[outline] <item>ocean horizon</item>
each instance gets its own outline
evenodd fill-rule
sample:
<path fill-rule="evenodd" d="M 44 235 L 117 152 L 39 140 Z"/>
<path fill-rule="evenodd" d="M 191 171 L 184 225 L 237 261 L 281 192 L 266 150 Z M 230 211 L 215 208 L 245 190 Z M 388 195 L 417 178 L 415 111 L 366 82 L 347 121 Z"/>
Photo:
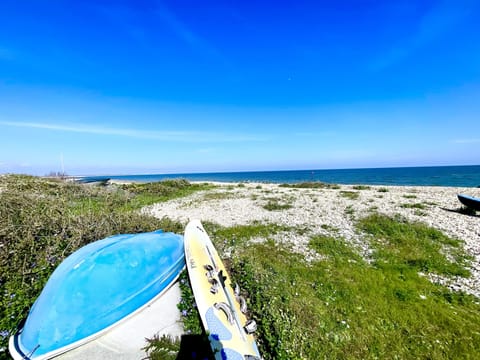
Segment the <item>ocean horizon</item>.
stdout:
<path fill-rule="evenodd" d="M 185 179 L 189 181 L 241 182 L 287 183 L 320 182 L 351 185 L 352 184 L 377 185 L 422 186 L 478 187 L 480 187 L 480 165 L 466 165 L 462 166 L 437 166 L 415 167 L 368 168 L 348 169 L 318 169 L 296 170 L 254 171 L 224 172 L 154 174 L 105 175 L 101 176 L 84 176 L 79 178 L 81 182 L 101 181 L 110 179 L 145 183 L 146 182 L 155 182 L 170 179 Z"/>

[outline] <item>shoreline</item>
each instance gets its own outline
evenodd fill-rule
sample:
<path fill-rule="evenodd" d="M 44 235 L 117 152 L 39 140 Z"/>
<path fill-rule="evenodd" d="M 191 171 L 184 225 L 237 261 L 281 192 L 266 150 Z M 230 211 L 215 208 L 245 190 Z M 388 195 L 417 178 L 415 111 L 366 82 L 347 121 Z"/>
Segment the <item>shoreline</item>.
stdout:
<path fill-rule="evenodd" d="M 309 249 L 308 242 L 311 236 L 316 234 L 342 237 L 366 258 L 371 252 L 368 242 L 355 228 L 355 221 L 374 212 L 390 216 L 399 215 L 411 222 L 421 222 L 443 232 L 447 235 L 462 240 L 467 253 L 473 257 L 470 269 L 472 278 L 434 279 L 454 290 L 462 290 L 480 298 L 480 214 L 469 215 L 459 212 L 463 205 L 457 199 L 457 193 L 464 193 L 480 198 L 480 189 L 464 187 L 358 185 L 339 185 L 334 188 L 309 188 L 287 187 L 272 183 L 248 182 L 233 182 L 229 183 L 202 181 L 218 186 L 211 190 L 197 192 L 190 196 L 148 206 L 141 211 L 159 218 L 168 217 L 173 220 L 184 222 L 195 219 L 217 223 L 223 226 L 248 225 L 256 221 L 305 228 L 305 234 L 301 235 L 286 232 L 274 237 L 274 241 L 287 244 L 295 251 L 303 254 L 308 262 L 315 257 Z M 264 207 L 269 204 L 278 205 L 278 210 L 268 210 Z"/>
<path fill-rule="evenodd" d="M 93 176 L 81 176 L 85 180 L 89 181 L 110 179 L 121 181 L 152 182 L 170 179 L 184 179 L 190 182 L 207 182 L 211 181 L 232 182 L 272 183 L 279 184 L 285 183 L 318 182 L 349 185 L 362 184 L 368 185 L 393 186 L 399 184 L 407 186 L 442 186 L 465 187 L 480 187 L 480 165 L 445 165 L 443 166 L 390 167 L 364 168 L 330 169 L 271 170 L 206 172 L 180 173 L 171 173 L 157 174 L 153 173 L 143 174 L 116 174 Z"/>

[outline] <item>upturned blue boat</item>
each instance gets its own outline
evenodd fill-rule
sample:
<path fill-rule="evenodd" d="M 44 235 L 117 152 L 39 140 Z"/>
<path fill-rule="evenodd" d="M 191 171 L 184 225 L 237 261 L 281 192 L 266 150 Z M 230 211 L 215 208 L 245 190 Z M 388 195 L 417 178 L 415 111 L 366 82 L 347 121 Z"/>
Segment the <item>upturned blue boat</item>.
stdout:
<path fill-rule="evenodd" d="M 462 194 L 458 194 L 457 196 L 460 202 L 464 205 L 471 209 L 478 211 L 480 211 L 480 198 L 478 198 Z"/>
<path fill-rule="evenodd" d="M 96 338 L 123 320 L 132 316 L 160 296 L 175 282 L 185 265 L 183 236 L 158 230 L 150 233 L 116 235 L 88 244 L 67 257 L 52 274 L 41 293 L 30 310 L 22 329 L 10 338 L 9 350 L 14 359 L 48 359 L 70 350 Z"/>

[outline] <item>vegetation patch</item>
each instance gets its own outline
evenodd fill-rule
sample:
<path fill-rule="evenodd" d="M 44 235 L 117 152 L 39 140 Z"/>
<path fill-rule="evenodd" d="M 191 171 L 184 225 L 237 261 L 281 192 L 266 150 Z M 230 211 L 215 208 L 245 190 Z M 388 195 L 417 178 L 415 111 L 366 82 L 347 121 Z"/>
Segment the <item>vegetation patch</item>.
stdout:
<path fill-rule="evenodd" d="M 272 211 L 277 211 L 286 210 L 292 208 L 292 205 L 288 203 L 283 203 L 279 201 L 277 201 L 269 200 L 267 203 L 262 206 L 265 210 Z"/>
<path fill-rule="evenodd" d="M 323 229 L 327 231 L 333 232 L 337 232 L 340 230 L 336 227 L 331 225 L 326 224 L 322 224 L 321 227 Z"/>
<path fill-rule="evenodd" d="M 342 187 L 338 186 L 340 185 L 321 182 L 301 182 L 303 183 L 286 184 L 288 183 L 282 184 L 280 184 L 279 187 L 295 188 L 299 188 L 320 189 L 339 189 Z"/>
<path fill-rule="evenodd" d="M 436 230 L 421 223 L 409 223 L 401 217 L 392 218 L 377 214 L 373 214 L 359 221 L 359 228 L 372 237 L 372 247 L 377 249 L 376 254 L 377 258 L 376 265 L 380 267 L 395 267 L 414 270 L 415 272 L 432 273 L 448 276 L 458 276 L 467 277 L 471 275 L 466 268 L 472 258 L 466 255 L 463 249 L 463 242 L 457 239 L 453 239 Z M 446 258 L 445 253 L 449 255 L 450 260 Z"/>
<path fill-rule="evenodd" d="M 352 187 L 355 190 L 370 190 L 371 188 L 370 186 L 364 185 L 356 185 Z"/>
<path fill-rule="evenodd" d="M 464 276 L 469 276 L 463 266 L 467 258 L 461 249 L 461 242 L 449 238 L 437 231 L 420 224 L 411 224 L 402 220 L 373 215 L 358 223 L 359 229 L 370 234 L 375 249 L 373 265 L 368 263 L 343 239 L 329 236 L 314 236 L 309 245 L 322 256 L 322 260 L 307 265 L 300 256 L 277 244 L 270 242 L 243 247 L 231 263 L 233 276 L 247 292 L 251 315 L 259 325 L 257 335 L 263 358 L 268 359 L 284 359 L 301 358 L 310 359 L 333 358 L 364 359 L 389 358 L 433 358 L 437 359 L 474 358 L 480 350 L 480 307 L 476 298 L 460 292 L 454 293 L 442 286 L 433 284 L 424 277 L 418 275 L 419 271 Z M 450 262 L 442 252 L 446 247 L 455 260 Z"/>
<path fill-rule="evenodd" d="M 182 179 L 166 180 L 160 182 L 146 183 L 137 183 L 122 185 L 120 187 L 123 191 L 134 195 L 130 197 L 130 201 L 124 205 L 124 211 L 133 210 L 142 208 L 144 206 L 150 205 L 158 202 L 162 202 L 177 198 L 184 197 L 201 190 L 208 190 L 216 188 L 215 185 L 207 183 L 190 183 L 186 180 Z"/>
<path fill-rule="evenodd" d="M 212 201 L 219 200 L 232 199 L 237 197 L 236 193 L 228 192 L 210 191 L 203 194 L 202 199 L 204 201 Z"/>
<path fill-rule="evenodd" d="M 348 205 L 345 209 L 345 214 L 351 216 L 353 216 L 355 212 L 355 211 L 352 205 Z"/>
<path fill-rule="evenodd" d="M 215 223 L 205 222 L 203 223 L 204 227 L 214 243 L 216 247 L 220 252 L 224 252 L 226 250 L 231 250 L 235 251 L 240 249 L 247 244 L 248 240 L 256 238 L 262 238 L 267 241 L 272 240 L 274 236 L 282 232 L 295 232 L 302 235 L 307 229 L 299 228 L 270 223 L 264 223 L 257 221 L 255 221 L 248 225 L 238 225 L 231 227 L 223 227 Z"/>
<path fill-rule="evenodd" d="M 401 204 L 400 207 L 403 208 L 419 209 L 423 210 L 427 209 L 427 205 L 423 203 L 403 203 L 405 204 Z"/>
<path fill-rule="evenodd" d="M 355 191 L 340 191 L 339 193 L 341 197 L 343 197 L 351 200 L 355 200 L 359 198 L 360 194 L 359 192 Z"/>

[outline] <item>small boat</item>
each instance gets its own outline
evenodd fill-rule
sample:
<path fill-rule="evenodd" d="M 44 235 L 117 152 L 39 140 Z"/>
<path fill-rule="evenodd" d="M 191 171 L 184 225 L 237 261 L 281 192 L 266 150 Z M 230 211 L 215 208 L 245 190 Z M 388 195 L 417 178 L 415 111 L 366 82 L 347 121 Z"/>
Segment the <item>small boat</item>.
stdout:
<path fill-rule="evenodd" d="M 49 359 L 93 340 L 124 320 L 134 315 L 159 297 L 175 282 L 185 265 L 183 236 L 159 230 L 147 233 L 115 235 L 86 245 L 66 258 L 51 275 L 44 288 L 30 310 L 23 327 L 10 338 L 9 351 L 14 359 Z"/>
<path fill-rule="evenodd" d="M 459 200 L 461 203 L 469 208 L 479 211 L 480 211 L 480 198 L 477 198 L 462 194 L 458 194 L 457 196 Z"/>

